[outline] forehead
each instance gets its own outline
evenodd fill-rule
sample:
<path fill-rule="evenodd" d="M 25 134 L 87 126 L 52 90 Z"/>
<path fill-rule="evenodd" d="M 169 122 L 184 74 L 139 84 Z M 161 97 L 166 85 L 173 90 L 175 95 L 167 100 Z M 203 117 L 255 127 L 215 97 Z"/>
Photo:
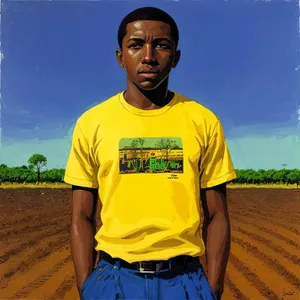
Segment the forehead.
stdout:
<path fill-rule="evenodd" d="M 169 25 L 161 21 L 145 20 L 141 20 L 143 21 L 137 21 L 127 24 L 127 36 L 133 36 L 131 35 L 140 36 L 149 35 L 158 37 L 162 37 L 162 36 L 166 37 L 170 37 L 171 33 L 171 30 Z"/>

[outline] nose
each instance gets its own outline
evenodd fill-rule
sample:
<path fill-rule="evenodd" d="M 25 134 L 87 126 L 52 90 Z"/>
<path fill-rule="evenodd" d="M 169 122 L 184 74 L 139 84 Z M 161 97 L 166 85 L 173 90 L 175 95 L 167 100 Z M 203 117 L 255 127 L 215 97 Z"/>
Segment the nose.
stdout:
<path fill-rule="evenodd" d="M 145 45 L 145 48 L 142 59 L 142 63 L 151 63 L 156 62 L 156 58 L 154 52 L 155 52 L 151 44 L 150 43 Z"/>

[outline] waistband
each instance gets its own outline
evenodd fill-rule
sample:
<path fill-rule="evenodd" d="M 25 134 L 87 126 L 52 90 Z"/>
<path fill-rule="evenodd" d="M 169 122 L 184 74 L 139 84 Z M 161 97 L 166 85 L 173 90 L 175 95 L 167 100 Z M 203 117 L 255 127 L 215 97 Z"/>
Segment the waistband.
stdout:
<path fill-rule="evenodd" d="M 129 263 L 123 259 L 111 257 L 109 254 L 103 251 L 100 251 L 100 255 L 99 259 L 107 262 L 114 265 L 115 264 L 120 266 L 120 267 L 141 272 L 142 273 L 153 273 L 158 272 L 164 270 L 172 270 L 181 267 L 185 268 L 189 264 L 198 262 L 200 265 L 200 257 L 194 257 L 185 255 L 179 256 L 174 257 L 167 260 L 149 261 L 144 261 Z"/>

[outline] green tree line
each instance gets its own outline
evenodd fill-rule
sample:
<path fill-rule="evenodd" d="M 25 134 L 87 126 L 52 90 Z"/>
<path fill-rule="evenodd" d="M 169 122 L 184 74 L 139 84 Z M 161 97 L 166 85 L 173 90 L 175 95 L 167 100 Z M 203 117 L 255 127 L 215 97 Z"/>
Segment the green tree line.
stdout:
<path fill-rule="evenodd" d="M 238 178 L 234 180 L 233 183 L 246 184 L 287 184 L 285 185 L 293 184 L 297 184 L 297 187 L 300 183 L 300 169 L 288 169 L 274 170 L 276 169 L 265 170 L 261 169 L 256 171 L 251 169 L 244 170 L 235 170 Z"/>
<path fill-rule="evenodd" d="M 28 161 L 28 166 L 25 165 L 16 167 L 9 167 L 4 164 L 0 164 L 0 183 L 4 182 L 27 183 L 37 183 L 41 182 L 50 183 L 62 183 L 66 169 L 60 168 L 55 168 L 47 170 L 40 170 L 47 165 L 47 158 L 41 154 L 33 154 Z M 300 169 L 284 169 L 279 170 L 272 169 L 268 170 L 259 169 L 261 170 L 246 169 L 244 170 L 236 169 L 237 178 L 231 182 L 241 184 L 295 184 L 300 185 Z"/>
<path fill-rule="evenodd" d="M 60 169 L 56 168 L 48 170 L 40 171 L 40 177 L 38 180 L 38 174 L 36 170 L 32 167 L 25 166 L 25 165 L 17 167 L 9 167 L 4 164 L 0 165 L 0 182 L 5 182 L 26 183 L 37 183 L 41 182 L 50 183 L 56 183 L 63 182 L 64 172 L 65 174 L 65 169 Z"/>

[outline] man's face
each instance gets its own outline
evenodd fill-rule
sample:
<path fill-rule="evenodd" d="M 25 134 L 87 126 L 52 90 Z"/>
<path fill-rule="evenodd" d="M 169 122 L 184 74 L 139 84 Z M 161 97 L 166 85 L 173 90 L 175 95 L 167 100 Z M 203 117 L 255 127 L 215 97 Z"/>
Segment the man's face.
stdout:
<path fill-rule="evenodd" d="M 175 68 L 179 60 L 180 55 L 180 51 L 176 51 L 174 41 L 171 35 L 170 26 L 163 22 L 162 21 L 146 21 L 139 21 L 133 22 L 127 25 L 127 33 L 122 42 L 122 52 L 117 49 L 117 58 L 121 67 L 124 67 L 127 74 L 127 78 L 140 88 L 144 90 L 151 90 L 157 88 L 169 75 L 172 68 Z"/>

